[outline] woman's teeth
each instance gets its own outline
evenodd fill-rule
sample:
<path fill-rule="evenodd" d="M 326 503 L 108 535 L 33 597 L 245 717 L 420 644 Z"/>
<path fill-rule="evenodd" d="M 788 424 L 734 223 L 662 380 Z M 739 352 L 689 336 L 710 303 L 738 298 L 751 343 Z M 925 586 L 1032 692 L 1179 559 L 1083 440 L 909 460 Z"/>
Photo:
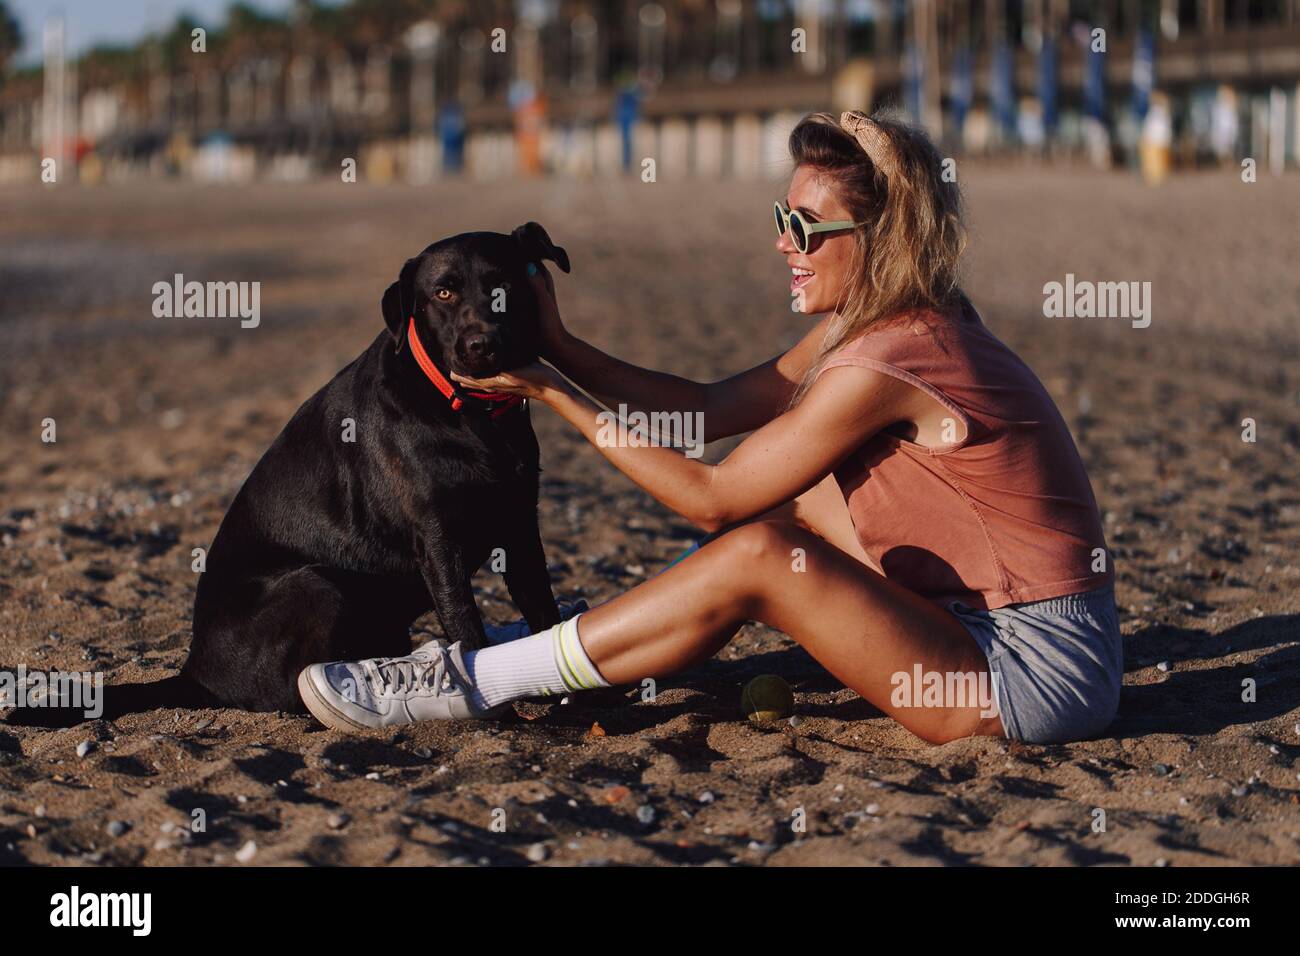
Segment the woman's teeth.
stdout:
<path fill-rule="evenodd" d="M 791 286 L 792 290 L 797 290 L 807 283 L 815 273 L 809 270 L 792 267 L 792 279 Z"/>

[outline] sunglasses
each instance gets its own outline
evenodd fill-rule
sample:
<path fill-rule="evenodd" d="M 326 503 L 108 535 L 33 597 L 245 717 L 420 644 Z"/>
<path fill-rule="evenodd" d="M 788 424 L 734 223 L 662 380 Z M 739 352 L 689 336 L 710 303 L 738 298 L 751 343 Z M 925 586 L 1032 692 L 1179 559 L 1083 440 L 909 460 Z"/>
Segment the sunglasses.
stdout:
<path fill-rule="evenodd" d="M 775 223 L 778 237 L 789 231 L 796 250 L 804 255 L 808 252 L 811 244 L 812 236 L 817 233 L 840 231 L 851 229 L 861 224 L 846 220 L 819 222 L 812 220 L 797 210 L 790 210 L 782 201 L 778 200 L 774 204 Z"/>

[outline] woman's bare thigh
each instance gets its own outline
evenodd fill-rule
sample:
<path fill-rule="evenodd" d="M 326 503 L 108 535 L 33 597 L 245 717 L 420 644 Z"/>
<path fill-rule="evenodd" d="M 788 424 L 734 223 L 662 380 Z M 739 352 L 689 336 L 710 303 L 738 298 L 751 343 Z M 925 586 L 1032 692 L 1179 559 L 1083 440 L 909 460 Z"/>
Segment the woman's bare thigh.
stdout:
<path fill-rule="evenodd" d="M 714 655 L 746 620 L 758 620 L 790 635 L 838 679 L 920 737 L 938 742 L 976 734 L 1003 735 L 1000 720 L 981 699 L 933 700 L 910 686 L 935 673 L 944 686 L 992 688 L 986 660 L 973 637 L 955 617 L 922 597 L 894 583 L 817 534 L 788 521 L 756 521 L 729 530 L 657 576 L 583 615 L 578 629 L 585 649 L 607 680 L 617 684 L 676 673 Z M 909 692 L 900 700 L 899 681 L 908 682 Z"/>
<path fill-rule="evenodd" d="M 770 566 L 753 575 L 761 592 L 752 617 L 788 634 L 845 684 L 919 736 L 934 742 L 979 734 L 1004 735 L 996 710 L 986 657 L 963 624 L 939 606 L 879 574 L 830 543 L 804 529 L 780 523 L 764 523 L 745 530 L 761 541 L 760 548 L 774 552 Z M 790 553 L 797 547 L 803 553 L 792 570 Z M 926 687 L 940 687 L 939 693 L 925 694 Z"/>

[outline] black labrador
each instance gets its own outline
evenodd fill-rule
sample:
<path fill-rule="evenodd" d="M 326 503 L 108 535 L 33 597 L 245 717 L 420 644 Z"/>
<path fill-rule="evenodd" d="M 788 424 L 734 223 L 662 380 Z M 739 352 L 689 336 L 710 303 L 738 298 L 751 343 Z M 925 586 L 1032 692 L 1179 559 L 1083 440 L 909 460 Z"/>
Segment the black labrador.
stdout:
<path fill-rule="evenodd" d="M 508 590 L 534 633 L 560 622 L 538 528 L 539 450 L 526 405 L 509 396 L 469 392 L 449 381 L 449 371 L 480 378 L 536 361 L 539 349 L 538 304 L 526 273 L 527 264 L 548 258 L 568 273 L 568 256 L 532 221 L 508 235 L 484 232 L 462 234 L 439 241 L 408 261 L 381 300 L 387 330 L 298 410 L 250 474 L 219 527 L 197 585 L 191 652 L 179 675 L 160 682 L 105 688 L 105 717 L 163 706 L 232 706 L 255 711 L 303 711 L 295 679 L 310 663 L 410 653 L 410 623 L 433 608 L 447 639 L 478 648 L 485 641 L 469 577 L 500 548 Z M 17 722 L 62 723 L 52 711 L 28 710 Z"/>

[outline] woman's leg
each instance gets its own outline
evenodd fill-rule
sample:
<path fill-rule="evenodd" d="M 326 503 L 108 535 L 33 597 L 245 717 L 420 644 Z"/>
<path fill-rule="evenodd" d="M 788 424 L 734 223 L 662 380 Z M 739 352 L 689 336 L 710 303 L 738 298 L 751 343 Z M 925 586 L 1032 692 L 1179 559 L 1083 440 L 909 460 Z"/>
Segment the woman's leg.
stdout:
<path fill-rule="evenodd" d="M 842 682 L 924 740 L 941 742 L 977 734 L 1003 735 L 999 717 L 982 716 L 979 701 L 968 701 L 969 706 L 897 707 L 891 701 L 894 674 L 913 676 L 916 665 L 924 672 L 979 675 L 980 687 L 991 688 L 984 654 L 961 623 L 934 604 L 884 578 L 862 562 L 806 528 L 786 521 L 760 521 L 742 525 L 710 541 L 694 554 L 632 590 L 584 614 L 579 621 L 580 642 L 605 679 L 616 685 L 680 672 L 713 656 L 747 620 L 757 620 L 787 633 Z"/>

